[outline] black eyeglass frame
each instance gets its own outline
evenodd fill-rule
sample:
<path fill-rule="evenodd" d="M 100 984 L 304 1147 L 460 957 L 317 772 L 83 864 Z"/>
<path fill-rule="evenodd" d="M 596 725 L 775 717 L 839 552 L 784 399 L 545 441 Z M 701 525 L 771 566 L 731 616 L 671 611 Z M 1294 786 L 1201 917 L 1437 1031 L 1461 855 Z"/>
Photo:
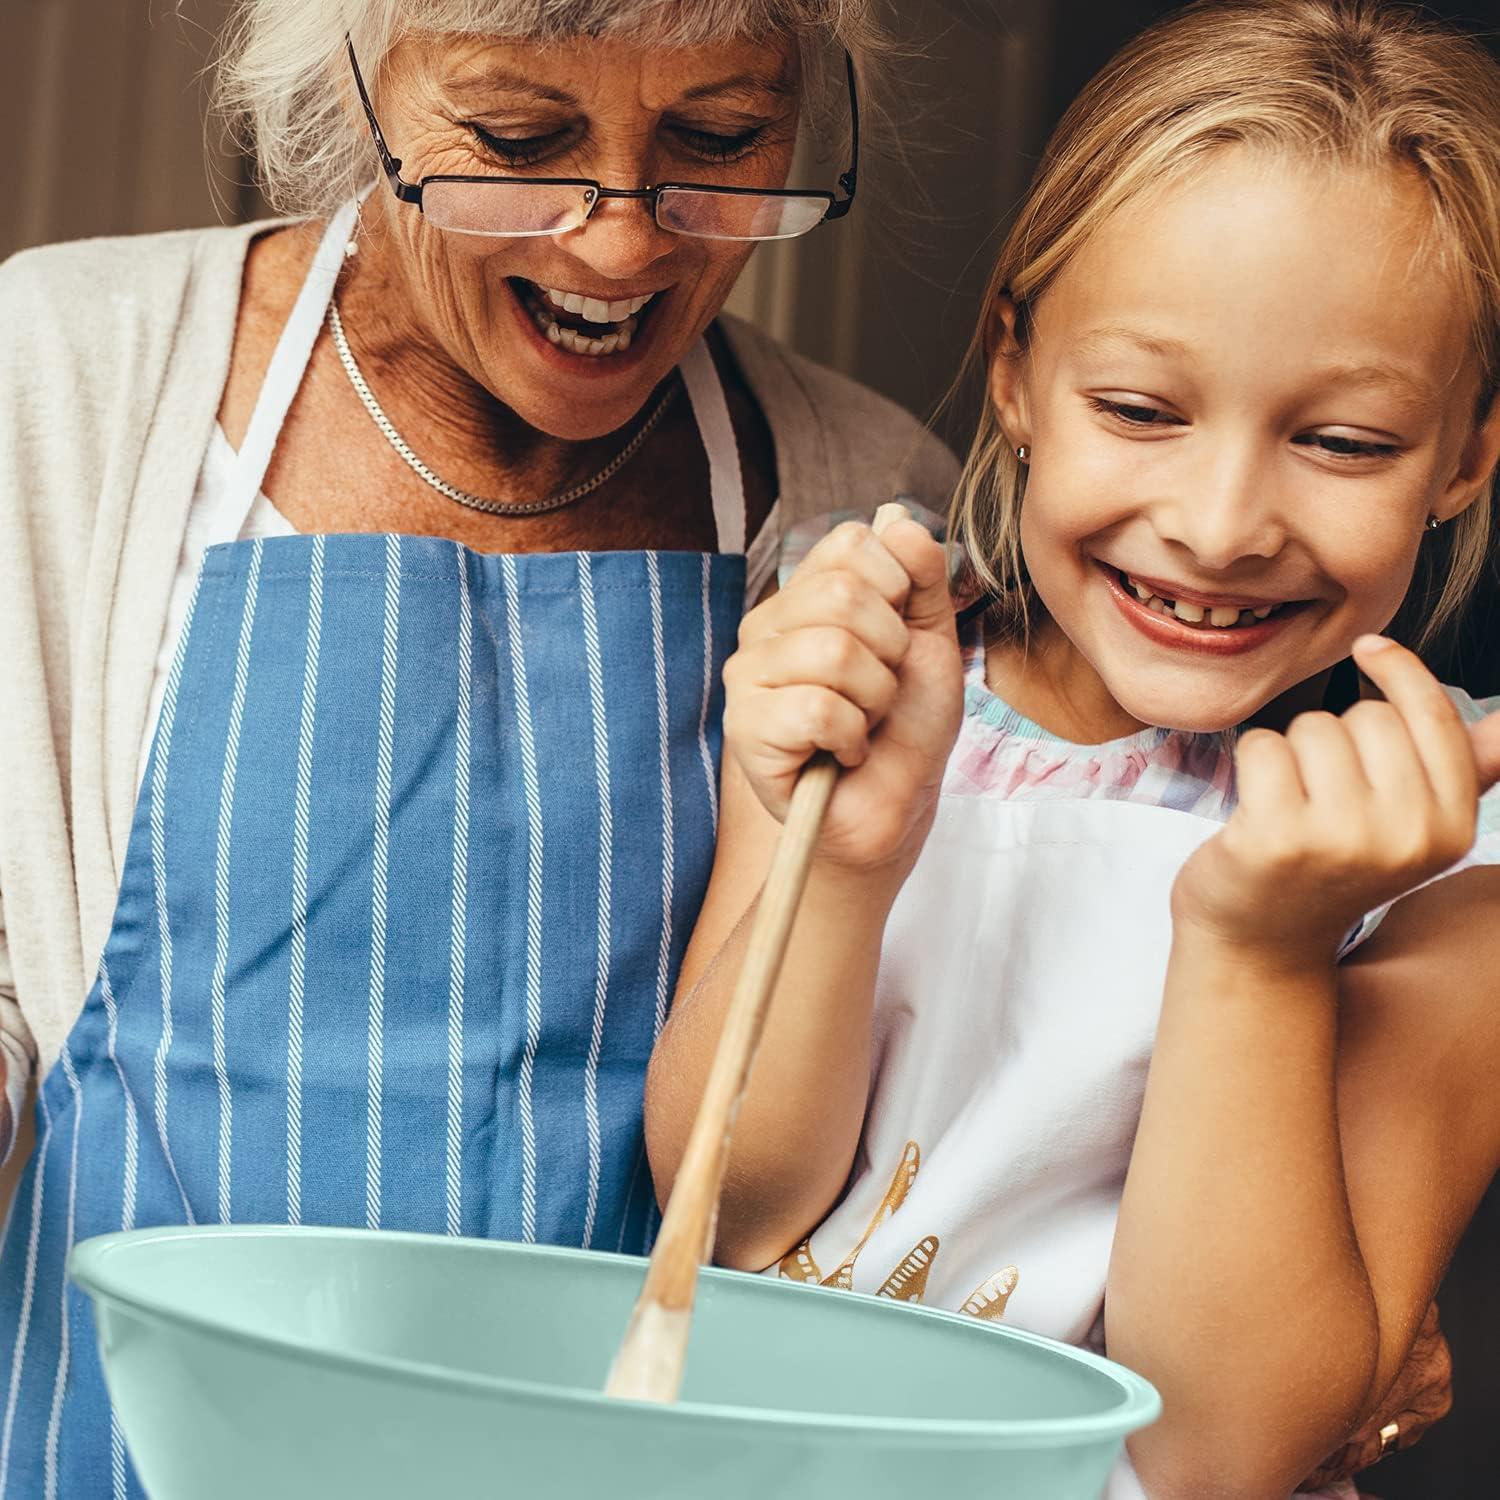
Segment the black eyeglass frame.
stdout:
<path fill-rule="evenodd" d="M 602 201 L 609 199 L 648 201 L 654 221 L 660 225 L 658 206 L 662 193 L 675 190 L 726 195 L 821 200 L 826 204 L 823 216 L 805 232 L 846 215 L 852 207 L 857 191 L 860 128 L 857 80 L 852 55 L 844 53 L 849 93 L 851 125 L 851 150 L 849 166 L 837 179 L 844 198 L 829 190 L 767 189 L 681 181 L 666 182 L 635 189 L 610 188 L 592 179 L 521 177 L 490 175 L 433 175 L 411 184 L 401 177 L 402 160 L 391 155 L 378 121 L 356 57 L 351 35 L 346 34 L 346 45 L 357 91 L 371 130 L 385 176 L 397 200 L 422 208 L 424 189 L 434 183 L 480 184 L 494 182 L 521 185 L 584 188 L 586 205 L 585 224 Z M 564 230 L 504 237 L 541 237 Z M 669 233 L 686 233 L 661 224 Z"/>

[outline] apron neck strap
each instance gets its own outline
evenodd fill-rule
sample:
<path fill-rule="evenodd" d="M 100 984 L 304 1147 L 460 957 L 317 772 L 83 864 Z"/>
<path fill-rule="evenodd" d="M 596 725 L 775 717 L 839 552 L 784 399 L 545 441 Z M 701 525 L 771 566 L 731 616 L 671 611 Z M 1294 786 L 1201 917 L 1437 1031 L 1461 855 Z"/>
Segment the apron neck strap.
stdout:
<path fill-rule="evenodd" d="M 711 493 L 720 552 L 739 555 L 747 551 L 745 498 L 738 446 L 722 385 L 706 340 L 700 338 L 681 361 L 680 368 L 709 461 Z"/>
<path fill-rule="evenodd" d="M 254 413 L 237 458 L 234 483 L 235 504 L 240 507 L 236 529 L 249 512 L 262 487 L 284 422 L 303 380 L 345 260 L 345 249 L 358 216 L 358 201 L 350 201 L 330 220 L 269 366 Z"/>

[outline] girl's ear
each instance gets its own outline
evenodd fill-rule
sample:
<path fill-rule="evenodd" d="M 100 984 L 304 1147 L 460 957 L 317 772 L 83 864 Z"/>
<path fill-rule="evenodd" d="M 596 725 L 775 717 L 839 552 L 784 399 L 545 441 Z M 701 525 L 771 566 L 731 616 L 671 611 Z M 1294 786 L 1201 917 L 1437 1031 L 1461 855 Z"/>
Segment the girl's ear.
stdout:
<path fill-rule="evenodd" d="M 988 394 L 998 420 L 1012 447 L 1032 445 L 1031 424 L 1025 376 L 1025 353 L 1018 329 L 1021 313 L 1015 301 L 1007 291 L 1001 290 L 994 298 L 986 318 L 984 339 L 988 362 Z"/>
<path fill-rule="evenodd" d="M 1447 522 L 1459 515 L 1478 499 L 1493 476 L 1500 461 L 1500 389 L 1491 398 L 1487 413 L 1471 434 L 1462 451 L 1457 468 L 1443 491 L 1433 512 L 1439 521 Z"/>

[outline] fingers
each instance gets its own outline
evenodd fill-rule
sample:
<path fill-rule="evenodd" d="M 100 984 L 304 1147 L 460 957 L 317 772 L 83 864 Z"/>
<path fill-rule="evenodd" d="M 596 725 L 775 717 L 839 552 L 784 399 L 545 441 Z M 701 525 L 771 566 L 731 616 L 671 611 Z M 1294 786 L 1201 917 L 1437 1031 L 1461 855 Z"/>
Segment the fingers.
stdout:
<path fill-rule="evenodd" d="M 726 686 L 736 695 L 750 691 L 809 685 L 826 687 L 863 710 L 871 726 L 885 716 L 898 690 L 898 678 L 892 667 L 850 631 L 833 626 L 811 625 L 769 638 L 752 651 L 736 654 L 725 667 Z"/>
<path fill-rule="evenodd" d="M 880 542 L 902 566 L 910 581 L 910 589 L 905 603 L 904 616 L 909 629 L 953 631 L 955 615 L 948 583 L 947 557 L 944 550 L 921 523 L 907 519 L 890 523 L 880 533 Z"/>
<path fill-rule="evenodd" d="M 1301 779 L 1297 760 L 1287 739 L 1271 731 L 1260 729 L 1246 732 L 1238 740 L 1235 751 L 1239 806 L 1255 816 L 1288 812 L 1304 803 L 1308 794 Z"/>
<path fill-rule="evenodd" d="M 830 568 L 805 579 L 800 572 L 787 587 L 746 616 L 738 633 L 741 651 L 756 650 L 777 637 L 791 635 L 807 629 L 837 628 L 849 634 L 890 667 L 898 666 L 909 648 L 909 630 L 900 612 L 868 579 L 851 570 Z"/>
<path fill-rule="evenodd" d="M 729 699 L 724 718 L 725 738 L 734 746 L 753 782 L 762 772 L 789 777 L 818 749 L 829 751 L 845 768 L 862 764 L 869 754 L 869 726 L 865 715 L 855 704 L 830 688 L 805 683 L 793 685 L 779 691 Z"/>
<path fill-rule="evenodd" d="M 812 752 L 826 749 L 848 769 L 863 764 L 871 752 L 870 734 L 887 719 L 904 691 L 919 698 L 934 652 L 953 645 L 954 625 L 944 552 L 922 525 L 903 518 L 899 507 L 885 507 L 877 518 L 879 530 L 853 523 L 839 527 L 816 546 L 787 584 L 742 621 L 738 650 L 725 667 L 727 740 L 767 805 L 775 809 L 790 778 Z M 922 634 L 924 667 L 911 668 L 913 639 L 929 629 L 948 636 L 946 644 Z"/>
<path fill-rule="evenodd" d="M 1356 815 L 1362 799 L 1368 796 L 1370 789 L 1362 762 L 1346 724 L 1330 712 L 1309 712 L 1298 716 L 1288 728 L 1286 739 L 1296 761 L 1299 777 L 1309 799 L 1319 808 L 1336 817 L 1347 819 Z"/>
<path fill-rule="evenodd" d="M 1482 794 L 1500 782 L 1500 712 L 1492 714 L 1468 728 L 1478 781 L 1478 791 Z"/>
<path fill-rule="evenodd" d="M 1386 702 L 1399 713 L 1422 765 L 1433 794 L 1446 812 L 1472 820 L 1474 802 L 1479 790 L 1473 743 L 1452 701 L 1415 654 L 1382 636 L 1362 636 L 1352 649 L 1356 663 L 1384 695 Z"/>

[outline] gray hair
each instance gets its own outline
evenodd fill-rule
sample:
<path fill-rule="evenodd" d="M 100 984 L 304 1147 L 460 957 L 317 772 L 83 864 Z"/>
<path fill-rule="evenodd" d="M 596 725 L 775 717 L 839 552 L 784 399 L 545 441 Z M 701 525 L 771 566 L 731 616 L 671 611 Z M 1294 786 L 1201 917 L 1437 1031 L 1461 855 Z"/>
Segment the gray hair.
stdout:
<path fill-rule="evenodd" d="M 403 37 L 437 34 L 476 35 L 544 43 L 583 36 L 628 38 L 668 47 L 691 46 L 735 39 L 779 39 L 791 43 L 800 58 L 804 109 L 819 136 L 843 113 L 841 52 L 852 54 L 863 84 L 874 72 L 889 47 L 870 0 L 241 0 L 218 63 L 218 100 L 237 139 L 255 156 L 264 193 L 278 210 L 295 214 L 324 215 L 346 200 L 374 174 L 373 152 L 367 134 L 346 109 L 343 50 L 345 32 L 350 33 L 372 89 L 384 59 Z"/>

